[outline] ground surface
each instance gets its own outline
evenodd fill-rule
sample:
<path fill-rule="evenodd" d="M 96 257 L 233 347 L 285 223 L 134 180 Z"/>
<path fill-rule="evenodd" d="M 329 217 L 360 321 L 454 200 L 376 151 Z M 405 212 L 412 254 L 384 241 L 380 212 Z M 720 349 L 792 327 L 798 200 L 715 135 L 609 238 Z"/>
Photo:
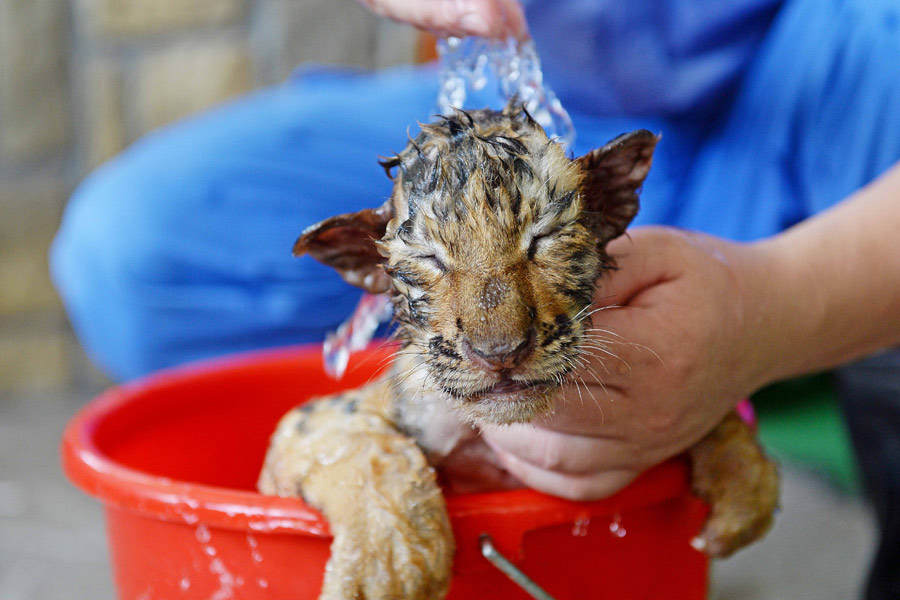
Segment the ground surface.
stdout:
<path fill-rule="evenodd" d="M 99 505 L 70 486 L 59 471 L 58 444 L 65 422 L 86 399 L 85 393 L 52 398 L 35 395 L 0 399 L 0 600 L 112 600 L 114 596 L 107 561 L 103 520 Z M 822 480 L 796 468 L 785 467 L 783 507 L 773 532 L 761 543 L 716 566 L 711 600 L 852 600 L 857 597 L 874 537 L 868 510 L 858 498 L 838 493 Z"/>

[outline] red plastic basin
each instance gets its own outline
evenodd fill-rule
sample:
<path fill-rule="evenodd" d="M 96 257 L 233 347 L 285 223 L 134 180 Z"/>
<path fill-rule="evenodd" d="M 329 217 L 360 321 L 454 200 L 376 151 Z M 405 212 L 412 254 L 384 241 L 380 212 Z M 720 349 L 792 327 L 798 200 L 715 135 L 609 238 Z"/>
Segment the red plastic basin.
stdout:
<path fill-rule="evenodd" d="M 317 598 L 330 545 L 327 522 L 301 500 L 263 496 L 253 491 L 270 435 L 284 412 L 313 396 L 366 383 L 387 352 L 374 350 L 354 359 L 343 381 L 333 382 L 322 373 L 320 349 L 307 347 L 253 354 L 169 371 L 108 391 L 80 411 L 67 426 L 62 445 L 63 470 L 77 486 L 104 503 L 113 571 L 119 598 L 125 600 Z M 478 539 L 483 532 L 493 536 L 496 547 L 557 600 L 585 598 L 695 600 L 706 598 L 708 561 L 688 544 L 704 519 L 706 507 L 688 492 L 685 464 L 674 460 L 649 471 L 621 493 L 600 502 L 568 502 L 528 490 L 448 497 L 448 506 L 458 543 L 450 599 L 528 599 L 527 595 L 480 555 Z"/>

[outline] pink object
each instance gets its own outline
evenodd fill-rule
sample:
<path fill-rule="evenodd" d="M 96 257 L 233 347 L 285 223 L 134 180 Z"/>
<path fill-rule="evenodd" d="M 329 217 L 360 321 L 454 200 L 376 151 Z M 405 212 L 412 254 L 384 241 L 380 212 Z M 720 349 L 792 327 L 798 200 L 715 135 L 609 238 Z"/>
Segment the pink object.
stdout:
<path fill-rule="evenodd" d="M 736 410 L 741 419 L 751 427 L 755 428 L 757 424 L 757 420 L 754 408 L 749 399 L 744 399 L 737 405 Z"/>

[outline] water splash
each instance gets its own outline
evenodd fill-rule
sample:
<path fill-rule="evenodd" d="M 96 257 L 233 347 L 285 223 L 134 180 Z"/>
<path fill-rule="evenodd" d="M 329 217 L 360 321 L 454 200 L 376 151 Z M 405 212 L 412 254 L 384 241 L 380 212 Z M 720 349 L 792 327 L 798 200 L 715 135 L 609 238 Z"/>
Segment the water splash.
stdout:
<path fill-rule="evenodd" d="M 511 38 L 504 40 L 493 40 L 475 37 L 448 37 L 438 40 L 437 49 L 440 60 L 440 85 L 437 110 L 439 114 L 449 114 L 453 108 L 463 108 L 470 90 L 474 92 L 484 89 L 491 80 L 496 81 L 497 92 L 503 104 L 514 98 L 521 102 L 536 121 L 566 149 L 572 149 L 575 139 L 575 130 L 570 117 L 552 90 L 544 82 L 540 60 L 533 39 L 521 41 Z"/>
<path fill-rule="evenodd" d="M 281 530 L 300 530 L 314 535 L 321 534 L 325 534 L 328 530 L 327 526 L 288 518 L 269 517 L 262 521 L 250 521 L 247 525 L 250 530 L 259 533 L 269 533 Z"/>
<path fill-rule="evenodd" d="M 380 324 L 390 319 L 392 312 L 392 306 L 388 295 L 374 295 L 366 293 L 362 297 L 353 314 L 334 332 L 329 333 L 326 338 L 323 349 L 324 367 L 327 374 L 335 379 L 340 379 L 345 372 L 351 353 L 365 348 L 371 340 Z"/>

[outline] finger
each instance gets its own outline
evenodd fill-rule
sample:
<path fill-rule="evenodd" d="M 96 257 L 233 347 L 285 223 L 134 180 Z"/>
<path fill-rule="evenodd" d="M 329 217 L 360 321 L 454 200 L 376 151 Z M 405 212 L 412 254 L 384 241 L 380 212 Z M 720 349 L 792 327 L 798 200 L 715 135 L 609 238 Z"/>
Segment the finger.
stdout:
<path fill-rule="evenodd" d="M 578 382 L 589 386 L 592 391 L 598 387 L 604 396 L 608 396 L 621 385 L 617 377 L 630 374 L 636 366 L 646 361 L 646 348 L 635 341 L 635 334 L 643 334 L 644 325 L 640 312 L 630 307 L 611 307 L 595 311 L 591 316 L 591 321 L 584 331 L 584 338 L 579 342 L 580 364 L 574 375 L 573 383 Z"/>
<path fill-rule="evenodd" d="M 510 35 L 521 36 L 526 29 L 521 6 L 514 0 L 360 0 L 377 14 L 441 34 L 460 36 L 472 35 L 496 38 Z"/>
<path fill-rule="evenodd" d="M 630 230 L 629 234 L 612 240 L 607 246 L 607 253 L 615 260 L 617 269 L 605 272 L 598 282 L 595 300 L 599 306 L 633 306 L 642 293 L 680 275 L 686 264 L 680 256 L 684 249 L 679 237 L 671 229 L 656 227 L 641 227 Z"/>
<path fill-rule="evenodd" d="M 622 441 L 583 435 L 574 435 L 531 425 L 510 425 L 506 426 L 485 427 L 482 431 L 483 440 L 495 451 L 510 454 L 527 463 L 541 470 L 554 471 L 574 475 L 584 475 L 634 466 L 635 456 Z"/>
<path fill-rule="evenodd" d="M 523 8 L 520 0 L 503 0 L 499 3 L 502 9 L 502 17 L 506 27 L 506 35 L 514 37 L 521 40 L 528 38 L 529 34 L 526 20 Z"/>
<path fill-rule="evenodd" d="M 551 495 L 578 501 L 594 500 L 607 497 L 626 487 L 637 476 L 637 472 L 627 469 L 606 471 L 587 475 L 573 475 L 542 469 L 522 460 L 510 453 L 499 451 L 496 457 L 503 467 L 528 487 Z"/>
<path fill-rule="evenodd" d="M 565 434 L 614 439 L 621 439 L 618 424 L 628 399 L 616 389 L 583 383 L 564 387 L 555 401 L 553 412 L 538 418 L 534 423 L 541 428 Z"/>
<path fill-rule="evenodd" d="M 609 389 L 597 388 L 593 391 L 582 384 L 577 388 L 563 388 L 562 393 L 557 399 L 552 413 L 539 417 L 535 422 L 540 428 L 564 434 L 603 438 L 618 441 L 624 439 L 621 421 L 629 405 L 626 396 L 609 394 Z"/>
<path fill-rule="evenodd" d="M 616 269 L 603 272 L 597 283 L 595 293 L 595 305 L 602 307 L 616 306 L 621 307 L 627 305 L 629 300 L 642 288 L 646 285 L 647 267 L 644 253 L 636 251 L 634 238 L 624 236 L 613 240 L 607 245 L 607 252 L 615 261 Z"/>
<path fill-rule="evenodd" d="M 667 325 L 658 323 L 658 314 L 643 308 L 627 306 L 606 309 L 593 314 L 578 345 L 578 368 L 568 376 L 562 396 L 565 400 L 565 408 L 570 409 L 583 405 L 589 410 L 605 411 L 619 399 L 634 397 L 638 388 L 642 389 L 666 368 L 660 354 L 666 350 L 666 346 L 660 342 L 660 335 Z"/>

